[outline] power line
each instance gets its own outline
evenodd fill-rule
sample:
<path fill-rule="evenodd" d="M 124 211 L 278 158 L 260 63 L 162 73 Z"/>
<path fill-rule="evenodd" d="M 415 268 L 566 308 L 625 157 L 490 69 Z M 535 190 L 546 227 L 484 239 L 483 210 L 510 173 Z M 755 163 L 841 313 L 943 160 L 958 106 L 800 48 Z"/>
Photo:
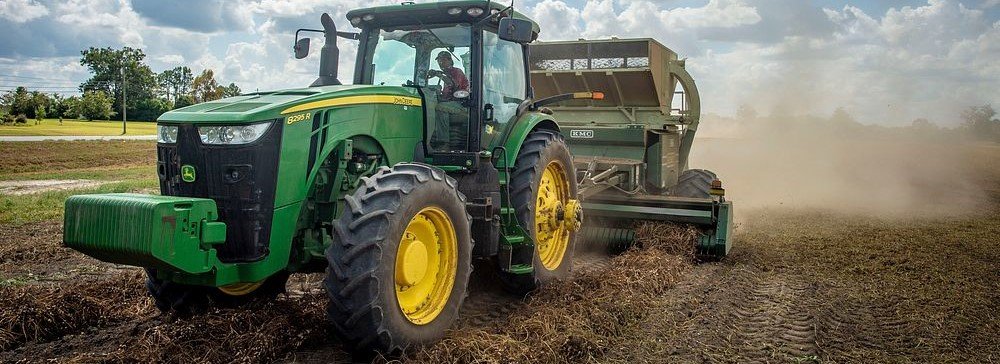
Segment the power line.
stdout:
<path fill-rule="evenodd" d="M 0 85 L 0 87 L 10 88 L 14 88 L 15 89 L 19 87 L 23 87 L 27 89 L 77 89 L 80 87 L 76 86 L 45 86 L 29 87 L 21 85 L 17 86 L 7 85 Z"/>
<path fill-rule="evenodd" d="M 19 87 L 23 87 L 27 89 L 60 88 L 64 89 L 69 88 L 78 88 L 82 87 L 86 88 L 106 86 L 116 84 L 112 82 L 91 82 L 87 83 L 72 85 L 44 84 L 27 84 L 5 85 L 0 85 L 0 87 L 15 88 Z"/>
<path fill-rule="evenodd" d="M 94 83 L 70 84 L 58 84 L 28 83 L 16 83 L 17 86 L 13 87 L 39 88 L 54 87 L 69 87 L 92 86 L 105 86 L 110 85 L 113 83 L 103 82 L 92 82 Z M 0 80 L 0 83 L 7 83 L 13 85 L 15 83 L 3 82 L 6 80 Z"/>
<path fill-rule="evenodd" d="M 87 81 L 77 82 L 72 80 L 53 78 L 47 78 L 11 75 L 0 74 L 0 82 L 12 82 L 23 83 L 31 85 L 41 85 L 43 84 L 47 86 L 52 85 L 52 86 L 65 85 L 77 85 L 81 83 L 87 83 Z M 96 81 L 91 83 L 97 84 L 100 83 L 112 83 L 108 81 Z M 22 81 L 17 79 L 24 79 L 29 81 Z"/>
<path fill-rule="evenodd" d="M 0 74 L 0 78 L 1 77 L 20 78 L 25 79 L 48 80 L 56 80 L 58 79 L 44 78 L 27 76 L 11 75 L 6 75 Z"/>

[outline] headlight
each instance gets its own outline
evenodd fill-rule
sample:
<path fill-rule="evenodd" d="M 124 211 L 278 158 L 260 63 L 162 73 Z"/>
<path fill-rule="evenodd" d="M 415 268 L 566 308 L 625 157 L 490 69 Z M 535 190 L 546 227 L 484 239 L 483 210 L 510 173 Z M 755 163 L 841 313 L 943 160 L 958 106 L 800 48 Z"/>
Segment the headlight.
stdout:
<path fill-rule="evenodd" d="M 458 7 L 452 7 L 447 10 L 447 14 L 452 15 L 458 15 L 462 13 L 462 9 Z"/>
<path fill-rule="evenodd" d="M 359 17 L 354 17 L 350 19 L 350 23 L 355 27 L 359 27 L 362 21 L 363 20 Z"/>
<path fill-rule="evenodd" d="M 371 21 L 375 19 L 375 15 L 373 14 L 366 14 L 362 16 L 362 20 L 370 22 Z"/>
<path fill-rule="evenodd" d="M 484 10 L 481 8 L 475 7 L 471 7 L 466 10 L 467 14 L 473 17 L 477 17 L 483 14 Z"/>
<path fill-rule="evenodd" d="M 200 126 L 198 129 L 202 143 L 214 145 L 234 145 L 251 143 L 259 139 L 267 130 L 272 122 L 265 122 L 256 124 L 237 126 Z"/>
<path fill-rule="evenodd" d="M 158 143 L 176 143 L 178 134 L 178 126 L 157 125 L 157 139 Z"/>

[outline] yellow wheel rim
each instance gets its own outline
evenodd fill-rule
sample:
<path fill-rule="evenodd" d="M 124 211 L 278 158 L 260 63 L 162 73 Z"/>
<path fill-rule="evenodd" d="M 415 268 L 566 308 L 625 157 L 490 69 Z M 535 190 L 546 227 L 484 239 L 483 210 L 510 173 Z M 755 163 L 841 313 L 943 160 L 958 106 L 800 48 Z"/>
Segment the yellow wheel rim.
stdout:
<path fill-rule="evenodd" d="M 535 208 L 535 230 L 536 246 L 542 265 L 549 270 L 557 270 L 562 262 L 566 252 L 570 236 L 570 226 L 565 223 L 566 219 L 565 210 L 570 201 L 570 186 L 563 165 L 556 161 L 552 161 L 545 167 L 539 183 Z"/>
<path fill-rule="evenodd" d="M 396 296 L 400 308 L 409 321 L 419 326 L 432 322 L 445 308 L 454 285 L 457 272 L 457 242 L 456 231 L 450 219 L 444 211 L 436 207 L 427 207 L 418 212 L 409 222 L 404 232 L 397 250 L 394 279 Z"/>
<path fill-rule="evenodd" d="M 263 284 L 263 280 L 259 282 L 247 283 L 237 283 L 218 287 L 219 290 L 224 293 L 231 296 L 241 296 L 249 294 L 253 292 L 259 288 Z"/>

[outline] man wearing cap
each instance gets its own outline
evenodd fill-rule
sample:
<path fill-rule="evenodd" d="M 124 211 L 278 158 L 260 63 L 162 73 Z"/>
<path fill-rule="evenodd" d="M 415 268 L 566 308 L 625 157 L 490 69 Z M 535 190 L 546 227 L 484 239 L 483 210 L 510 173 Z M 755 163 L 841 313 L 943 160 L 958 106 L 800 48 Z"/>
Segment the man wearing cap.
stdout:
<path fill-rule="evenodd" d="M 463 71 L 454 65 L 451 53 L 447 51 L 441 51 L 436 58 L 440 70 L 430 70 L 426 73 L 428 78 L 438 77 L 444 84 L 441 91 L 436 108 L 436 124 L 431 133 L 431 143 L 433 148 L 441 150 L 461 150 L 465 149 L 469 118 L 468 109 L 460 102 L 469 96 L 470 84 L 468 79 Z M 457 91 L 465 91 L 456 97 Z"/>
<path fill-rule="evenodd" d="M 446 51 L 442 51 L 435 57 L 441 71 L 431 69 L 428 73 L 429 77 L 439 77 L 444 83 L 439 101 L 450 101 L 456 99 L 454 95 L 455 91 L 469 91 L 469 83 L 468 79 L 462 70 L 458 67 L 454 67 L 454 63 L 450 52 Z"/>

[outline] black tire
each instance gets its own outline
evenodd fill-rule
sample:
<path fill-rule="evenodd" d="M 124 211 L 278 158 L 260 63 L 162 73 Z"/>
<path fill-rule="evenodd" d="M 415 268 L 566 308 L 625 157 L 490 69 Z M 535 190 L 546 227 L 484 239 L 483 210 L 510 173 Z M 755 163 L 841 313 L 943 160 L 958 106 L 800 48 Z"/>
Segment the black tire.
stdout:
<path fill-rule="evenodd" d="M 326 254 L 329 265 L 324 283 L 329 297 L 328 315 L 336 333 L 354 353 L 357 359 L 366 359 L 377 352 L 389 356 L 399 355 L 405 348 L 437 341 L 454 322 L 465 297 L 471 270 L 471 218 L 466 211 L 465 198 L 457 189 L 457 182 L 438 168 L 418 163 L 401 163 L 390 168 L 384 167 L 370 177 L 363 177 L 361 186 L 352 194 L 345 197 L 345 208 L 341 216 L 333 225 L 334 239 Z M 412 322 L 404 315 L 397 298 L 394 278 L 397 253 L 402 236 L 410 220 L 426 207 L 436 207 L 445 214 L 455 228 L 457 248 L 457 262 L 454 284 L 441 312 L 429 322 L 418 325 Z"/>
<path fill-rule="evenodd" d="M 217 288 L 210 289 L 211 298 L 214 303 L 220 306 L 227 307 L 233 307 L 240 306 L 253 301 L 260 300 L 269 300 L 273 299 L 279 295 L 286 293 L 286 287 L 290 274 L 286 271 L 279 271 L 265 280 L 261 285 L 248 294 L 236 295 L 228 294 Z"/>
<path fill-rule="evenodd" d="M 550 162 L 557 162 L 563 167 L 570 189 L 570 198 L 575 199 L 577 195 L 577 186 L 571 154 L 562 135 L 557 132 L 548 130 L 535 130 L 527 136 L 517 156 L 510 184 L 511 202 L 514 206 L 519 223 L 529 232 L 532 241 L 536 241 L 535 208 L 539 184 L 544 170 Z M 569 241 L 561 262 L 556 269 L 551 270 L 543 266 L 536 244 L 532 273 L 518 275 L 500 272 L 501 280 L 509 290 L 517 294 L 525 294 L 553 280 L 568 278 L 571 274 L 576 241 L 576 232 L 570 232 Z"/>
<path fill-rule="evenodd" d="M 183 284 L 164 280 L 157 278 L 155 270 L 147 268 L 147 290 L 152 297 L 157 308 L 164 313 L 172 312 L 182 316 L 187 316 L 204 312 L 213 304 L 226 307 L 236 307 L 257 300 L 265 300 L 272 299 L 280 294 L 284 293 L 289 274 L 284 271 L 279 272 L 266 279 L 262 284 L 250 293 L 241 295 L 229 295 L 214 287 L 199 286 Z"/>
<path fill-rule="evenodd" d="M 713 172 L 701 169 L 691 169 L 683 171 L 678 179 L 678 183 L 670 189 L 670 196 L 697 198 L 711 198 L 710 192 L 711 184 L 717 177 Z"/>
<path fill-rule="evenodd" d="M 209 287 L 188 285 L 164 280 L 157 278 L 155 269 L 146 269 L 147 277 L 146 288 L 154 300 L 154 304 L 161 312 L 168 313 L 172 312 L 184 316 L 203 312 L 210 306 Z"/>

